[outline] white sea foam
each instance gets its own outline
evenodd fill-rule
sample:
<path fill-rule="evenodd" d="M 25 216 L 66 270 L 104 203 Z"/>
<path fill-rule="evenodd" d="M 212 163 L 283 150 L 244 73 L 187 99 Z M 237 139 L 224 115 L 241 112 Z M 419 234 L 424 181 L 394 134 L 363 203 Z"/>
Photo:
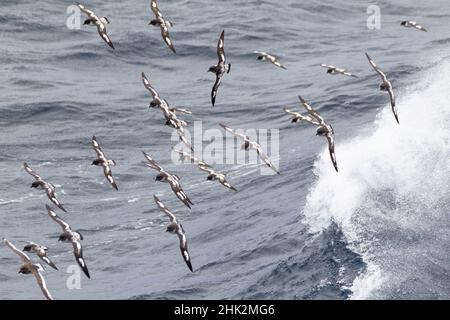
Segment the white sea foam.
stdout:
<path fill-rule="evenodd" d="M 418 272 L 409 263 L 402 263 L 401 259 L 413 259 L 418 247 L 427 248 L 415 238 L 426 238 L 431 228 L 438 236 L 447 237 L 444 230 L 440 235 L 435 226 L 426 228 L 430 221 L 448 221 L 448 208 L 442 210 L 442 204 L 447 207 L 450 187 L 450 92 L 449 88 L 450 70 L 450 62 L 444 62 L 429 72 L 421 83 L 398 93 L 397 102 L 400 125 L 395 122 L 390 106 L 386 106 L 378 115 L 372 127 L 363 133 L 355 132 L 355 138 L 339 143 L 339 132 L 336 136 L 336 154 L 339 167 L 339 174 L 334 171 L 327 150 L 324 150 L 315 164 L 316 182 L 309 192 L 303 213 L 305 222 L 309 225 L 312 232 L 319 232 L 335 221 L 342 229 L 351 249 L 361 255 L 366 265 L 366 270 L 355 279 L 352 288 L 352 298 L 357 299 L 377 298 L 384 295 L 375 293 L 388 286 L 396 287 L 393 283 L 405 283 L 409 273 Z M 407 241 L 401 238 L 405 234 L 412 234 L 413 241 Z"/>

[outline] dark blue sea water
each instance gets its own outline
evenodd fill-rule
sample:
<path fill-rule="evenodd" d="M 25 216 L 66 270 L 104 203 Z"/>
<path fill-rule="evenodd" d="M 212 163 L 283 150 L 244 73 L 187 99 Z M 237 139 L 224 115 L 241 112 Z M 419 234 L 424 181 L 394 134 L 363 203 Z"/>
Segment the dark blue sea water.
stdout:
<path fill-rule="evenodd" d="M 0 234 L 20 246 L 28 240 L 45 244 L 59 271 L 46 268 L 45 279 L 55 299 L 378 299 L 450 299 L 450 4 L 446 1 L 295 1 L 175 0 L 158 2 L 162 13 L 175 24 L 170 33 L 178 55 L 166 48 L 158 29 L 147 25 L 152 16 L 148 0 L 90 1 L 85 5 L 111 20 L 107 30 L 117 50 L 111 50 L 91 27 L 73 31 L 66 26 L 67 10 L 73 1 L 1 0 L 0 13 Z M 219 129 L 219 121 L 236 128 L 279 129 L 279 162 L 281 175 L 261 175 L 258 165 L 218 164 L 214 166 L 226 173 L 239 192 L 229 191 L 190 164 L 173 165 L 170 148 L 177 143 L 157 110 L 147 108 L 151 97 L 142 85 L 140 74 L 144 71 L 162 96 L 173 106 L 190 108 L 194 114 L 185 118 L 191 123 L 202 120 L 203 130 Z M 84 255 L 93 279 L 81 278 L 81 289 L 67 289 L 67 271 L 74 262 L 71 246 L 57 241 L 60 228 L 46 215 L 45 204 L 50 202 L 41 191 L 30 189 L 32 178 L 23 169 L 24 160 L 57 187 L 57 195 L 70 213 L 56 212 L 84 234 Z M 0 248 L 0 299 L 42 299 L 41 293 L 32 276 L 18 275 L 19 259 L 2 244 Z M 334 127 L 339 174 L 331 166 L 325 139 L 316 136 L 313 126 L 293 124 L 281 108 L 301 109 L 297 96 L 303 95 Z M 163 166 L 181 177 L 182 186 L 195 204 L 191 211 L 175 198 L 168 186 L 154 181 L 156 173 L 143 165 L 142 149 L 151 154 Z M 177 237 L 164 232 L 167 219 L 152 202 L 155 193 L 176 213 L 187 234 L 194 273 L 189 272 L 180 255 Z M 224 76 L 215 107 L 211 107 L 210 92 L 215 76 L 205 71 L 217 61 L 216 43 L 224 28 L 226 58 L 232 65 L 231 73 Z M 89 141 L 95 133 L 107 155 L 119 163 L 113 169 L 120 191 L 111 189 L 99 168 L 90 165 L 95 155 Z M 367 51 L 393 82 L 401 126 L 395 123 L 386 94 L 377 90 L 380 80 L 363 54 Z M 253 49 L 278 54 L 287 71 L 256 60 Z M 367 28 L 367 6 L 376 4 L 381 10 L 380 30 Z M 347 68 L 360 78 L 326 75 L 321 62 Z M 409 19 L 426 26 L 428 33 L 400 27 L 400 21 Z"/>

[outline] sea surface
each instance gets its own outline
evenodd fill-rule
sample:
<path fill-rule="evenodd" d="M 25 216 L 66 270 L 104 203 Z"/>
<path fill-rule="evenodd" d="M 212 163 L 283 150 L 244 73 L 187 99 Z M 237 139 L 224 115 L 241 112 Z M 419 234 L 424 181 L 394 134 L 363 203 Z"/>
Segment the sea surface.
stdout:
<path fill-rule="evenodd" d="M 90 0 L 85 6 L 109 18 L 108 33 L 117 50 L 110 49 L 91 26 L 73 30 L 67 27 L 72 1 L 1 0 L 0 13 L 0 234 L 21 248 L 26 240 L 45 244 L 59 271 L 46 267 L 45 278 L 54 299 L 450 299 L 450 3 L 446 0 L 429 1 L 313 1 L 158 0 L 163 15 L 174 23 L 170 34 L 178 54 L 173 54 L 163 42 L 159 29 L 147 24 L 153 17 L 147 0 L 102 1 Z M 211 164 L 225 173 L 238 191 L 233 192 L 212 181 L 192 164 L 174 164 L 170 148 L 178 143 L 174 131 L 165 125 L 160 111 L 148 108 L 151 96 L 141 83 L 141 72 L 145 72 L 151 83 L 171 105 L 192 110 L 187 129 L 201 121 L 202 133 L 213 129 L 222 133 L 219 122 L 238 129 L 279 129 L 279 154 L 269 155 L 279 162 L 281 175 L 261 175 L 260 164 Z M 76 265 L 71 245 L 57 242 L 61 228 L 48 217 L 44 205 L 50 203 L 42 191 L 29 188 L 33 178 L 23 170 L 24 161 L 57 187 L 57 196 L 69 212 L 54 211 L 83 234 L 83 253 L 92 278 L 81 275 L 80 288 L 68 288 L 71 266 Z M 0 244 L 0 299 L 43 299 L 34 277 L 16 274 L 21 262 L 6 246 Z M 283 107 L 302 111 L 297 96 L 302 95 L 334 127 L 339 174 L 333 170 L 325 138 L 315 136 L 314 126 L 291 123 Z M 156 193 L 178 217 L 186 231 L 194 272 L 190 273 L 181 257 L 177 237 L 164 231 L 168 219 L 157 208 L 152 198 Z M 149 153 L 166 169 L 180 176 L 183 188 L 194 203 L 191 211 L 178 200 L 167 185 L 155 181 L 156 172 L 144 165 L 141 150 Z M 214 109 L 209 99 L 214 76 L 206 70 L 217 62 L 216 47 L 220 32 L 225 29 L 225 52 L 232 71 L 224 76 Z M 99 167 L 90 166 L 95 154 L 90 144 L 95 134 L 107 156 L 119 163 L 112 169 L 120 190 L 110 187 Z M 368 63 L 365 52 L 384 70 L 395 88 L 400 125 L 395 122 L 386 93 L 377 90 L 381 80 Z M 277 54 L 287 71 L 257 60 L 253 49 Z M 321 62 L 352 70 L 359 78 L 327 75 Z M 380 29 L 367 28 L 369 5 L 380 7 Z M 415 20 L 427 28 L 428 32 L 400 27 L 401 20 Z"/>

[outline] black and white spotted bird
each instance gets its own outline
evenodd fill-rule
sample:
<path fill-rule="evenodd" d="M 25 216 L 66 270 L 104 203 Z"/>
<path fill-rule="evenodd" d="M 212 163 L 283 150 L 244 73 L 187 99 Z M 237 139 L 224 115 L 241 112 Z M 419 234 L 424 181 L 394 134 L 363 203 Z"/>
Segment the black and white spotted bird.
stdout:
<path fill-rule="evenodd" d="M 241 144 L 241 149 L 243 149 L 247 151 L 253 149 L 256 151 L 260 158 L 266 165 L 272 169 L 278 174 L 280 174 L 280 172 L 276 169 L 274 165 L 268 157 L 262 150 L 260 144 L 255 141 L 250 140 L 250 137 L 244 134 L 240 133 L 233 129 L 223 124 L 219 123 L 220 126 L 227 131 L 240 138 L 244 141 L 242 145 Z"/>
<path fill-rule="evenodd" d="M 103 171 L 105 176 L 110 184 L 112 185 L 114 189 L 118 190 L 118 188 L 115 180 L 112 174 L 111 167 L 111 166 L 115 166 L 116 164 L 115 160 L 111 160 L 107 159 L 105 154 L 102 150 L 95 136 L 93 136 L 92 139 L 92 144 L 93 148 L 96 153 L 98 158 L 93 161 L 91 165 L 101 166 L 103 167 Z"/>
<path fill-rule="evenodd" d="M 370 64 L 373 68 L 380 76 L 382 80 L 382 82 L 379 87 L 381 91 L 385 91 L 388 92 L 390 99 L 392 111 L 397 122 L 399 125 L 399 121 L 395 102 L 395 96 L 394 94 L 392 85 L 385 74 L 375 63 L 366 52 L 366 56 L 369 61 Z"/>
<path fill-rule="evenodd" d="M 28 255 L 21 251 L 13 244 L 9 241 L 3 237 L 3 243 L 7 246 L 16 254 L 20 257 L 22 263 L 18 273 L 25 274 L 33 274 L 36 279 L 39 286 L 41 290 L 45 297 L 49 300 L 54 300 L 48 289 L 44 278 L 41 272 L 45 269 L 39 264 L 34 264 L 28 256 Z"/>
<path fill-rule="evenodd" d="M 79 9 L 83 12 L 89 17 L 84 22 L 85 26 L 86 25 L 96 26 L 99 34 L 102 39 L 113 49 L 115 49 L 113 44 L 110 38 L 107 33 L 106 29 L 106 25 L 110 23 L 109 22 L 108 18 L 104 17 L 98 17 L 93 11 L 88 9 L 82 4 L 78 4 Z"/>
<path fill-rule="evenodd" d="M 193 269 L 190 256 L 189 254 L 187 240 L 185 232 L 182 225 L 178 222 L 176 217 L 165 205 L 158 197 L 154 195 L 154 200 L 157 205 L 161 211 L 165 213 L 168 217 L 170 221 L 170 225 L 167 225 L 166 232 L 177 235 L 179 239 L 181 254 L 188 267 L 191 272 L 193 272 Z"/>
<path fill-rule="evenodd" d="M 168 20 L 165 19 L 161 13 L 158 7 L 156 0 L 151 0 L 150 5 L 151 9 L 155 16 L 155 19 L 151 20 L 148 25 L 151 25 L 159 27 L 161 31 L 161 35 L 164 41 L 167 45 L 173 52 L 174 53 L 176 53 L 174 46 L 169 34 L 169 27 L 173 27 L 173 23 Z"/>
<path fill-rule="evenodd" d="M 331 125 L 327 123 L 321 115 L 315 110 L 300 96 L 298 97 L 305 108 L 314 119 L 318 122 L 317 127 L 316 135 L 326 137 L 328 143 L 329 153 L 334 167 L 337 173 L 338 169 L 337 162 L 335 152 L 334 134 L 334 130 Z"/>
<path fill-rule="evenodd" d="M 414 28 L 421 31 L 427 32 L 427 31 L 424 27 L 420 25 L 416 22 L 415 21 L 411 21 L 407 20 L 408 21 L 402 21 L 400 25 L 407 28 Z"/>
<path fill-rule="evenodd" d="M 184 151 L 180 150 L 173 149 L 176 153 L 180 154 L 182 159 L 191 161 L 197 164 L 198 168 L 203 171 L 207 173 L 208 173 L 207 180 L 210 181 L 218 181 L 224 186 L 234 191 L 238 191 L 227 181 L 226 176 L 224 173 L 217 171 L 214 170 L 212 166 L 201 160 Z"/>
<path fill-rule="evenodd" d="M 58 270 L 58 269 L 54 263 L 48 258 L 47 254 L 48 248 L 46 247 L 30 241 L 28 241 L 26 245 L 24 247 L 22 251 L 27 252 L 33 252 L 43 261 L 50 266 L 56 270 Z"/>
<path fill-rule="evenodd" d="M 179 181 L 181 179 L 176 175 L 174 175 L 164 170 L 150 155 L 143 151 L 143 154 L 147 161 L 145 164 L 149 167 L 159 172 L 159 173 L 156 177 L 155 181 L 158 181 L 168 183 L 171 187 L 172 190 L 181 202 L 182 201 L 189 209 L 193 203 L 185 193 L 182 188 Z"/>
<path fill-rule="evenodd" d="M 59 236 L 58 241 L 67 242 L 72 244 L 75 258 L 78 264 L 88 278 L 91 278 L 85 261 L 83 257 L 83 252 L 81 244 L 81 240 L 83 240 L 83 236 L 80 232 L 72 230 L 69 224 L 62 219 L 48 206 L 46 207 L 48 214 L 54 221 L 60 225 L 63 231 Z"/>
<path fill-rule="evenodd" d="M 216 74 L 216 80 L 213 86 L 211 93 L 211 100 L 213 107 L 215 104 L 216 97 L 217 95 L 218 89 L 222 81 L 222 78 L 225 73 L 229 73 L 231 69 L 231 64 L 227 64 L 226 61 L 224 49 L 224 29 L 220 36 L 217 46 L 218 63 L 215 65 L 210 67 L 208 71 Z"/>
<path fill-rule="evenodd" d="M 39 188 L 45 190 L 46 193 L 48 197 L 51 201 L 53 203 L 58 207 L 65 212 L 67 212 L 65 209 L 56 197 L 55 190 L 56 187 L 52 184 L 47 182 L 38 174 L 25 162 L 24 163 L 24 167 L 25 171 L 35 178 L 35 181 L 31 184 L 31 188 Z"/>

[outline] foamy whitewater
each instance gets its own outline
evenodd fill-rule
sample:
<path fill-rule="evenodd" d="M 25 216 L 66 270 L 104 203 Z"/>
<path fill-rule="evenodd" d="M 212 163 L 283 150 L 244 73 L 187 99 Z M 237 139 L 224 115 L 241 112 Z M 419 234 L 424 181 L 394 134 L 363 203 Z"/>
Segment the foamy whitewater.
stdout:
<path fill-rule="evenodd" d="M 381 298 L 400 298 L 404 295 L 418 297 L 446 298 L 448 293 L 448 282 L 441 286 L 429 287 L 430 282 L 439 284 L 441 275 L 434 279 L 433 269 L 446 269 L 449 263 L 450 241 L 448 230 L 450 226 L 450 92 L 449 88 L 450 72 L 450 62 L 446 60 L 424 74 L 419 84 L 404 89 L 397 101 L 400 117 L 400 126 L 396 125 L 389 105 L 381 111 L 372 127 L 358 133 L 357 137 L 336 146 L 339 152 L 340 173 L 336 174 L 329 165 L 328 151 L 324 152 L 313 168 L 318 179 L 308 196 L 303 214 L 312 232 L 319 232 L 334 222 L 340 226 L 351 249 L 361 255 L 368 268 L 354 280 L 351 289 L 353 299 Z"/>

